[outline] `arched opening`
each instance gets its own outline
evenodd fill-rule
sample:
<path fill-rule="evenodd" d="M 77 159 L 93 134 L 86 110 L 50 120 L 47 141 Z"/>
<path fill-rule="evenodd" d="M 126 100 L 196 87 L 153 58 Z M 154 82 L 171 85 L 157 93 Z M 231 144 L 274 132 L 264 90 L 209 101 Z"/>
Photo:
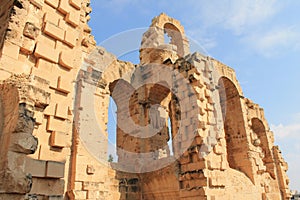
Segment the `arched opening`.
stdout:
<path fill-rule="evenodd" d="M 168 122 L 167 121 L 168 125 L 168 132 L 169 138 L 167 144 L 168 142 L 169 154 L 171 156 L 175 155 L 174 154 L 173 145 L 173 132 L 171 122 L 172 124 L 171 119 L 169 115 Z"/>
<path fill-rule="evenodd" d="M 152 151 L 156 151 L 158 154 L 156 159 L 160 159 L 168 157 L 173 155 L 172 133 L 171 122 L 169 115 L 169 104 L 171 95 L 170 90 L 166 82 L 162 82 L 152 85 L 148 85 L 150 86 L 149 99 L 150 106 L 149 115 L 149 119 L 150 125 L 154 128 L 158 128 L 157 133 L 151 138 L 154 142 L 150 145 L 153 147 Z M 158 121 L 160 121 L 160 125 L 157 124 Z"/>
<path fill-rule="evenodd" d="M 124 139 L 118 135 L 126 136 L 127 139 L 126 146 L 117 146 L 122 149 L 127 149 L 128 144 L 132 143 L 130 152 L 139 153 L 153 153 L 153 159 L 156 160 L 172 156 L 174 152 L 173 139 L 172 119 L 170 117 L 170 109 L 169 104 L 171 100 L 171 93 L 169 87 L 166 82 L 161 82 L 154 84 L 148 84 L 136 89 L 130 94 L 130 98 L 126 99 L 130 102 L 126 105 L 129 106 L 129 115 L 126 116 L 131 118 L 125 122 L 131 121 L 135 124 L 126 124 L 127 127 L 132 125 L 132 129 L 128 128 L 127 131 L 118 126 L 117 133 L 118 137 L 117 142 L 119 144 L 124 143 Z M 135 136 L 127 133 L 132 132 L 138 132 L 143 129 L 142 137 L 138 134 Z M 119 110 L 119 106 L 117 119 L 121 116 L 124 109 Z M 122 106 L 126 104 L 124 102 L 121 102 Z M 112 88 L 114 83 L 111 83 Z M 130 85 L 125 87 L 131 87 Z M 116 97 L 119 95 L 113 95 Z M 120 98 L 124 100 L 124 97 Z M 123 159 L 119 157 L 119 159 Z"/>
<path fill-rule="evenodd" d="M 253 143 L 255 146 L 259 146 L 262 150 L 263 156 L 263 162 L 266 167 L 267 172 L 270 173 L 271 177 L 274 178 L 275 178 L 275 174 L 274 170 L 275 166 L 274 167 L 274 162 L 269 144 L 265 127 L 263 123 L 260 119 L 256 118 L 252 118 L 251 123 L 252 121 L 252 128 L 254 135 L 252 139 L 253 139 Z"/>
<path fill-rule="evenodd" d="M 156 199 L 164 194 L 178 189 L 177 184 L 167 185 L 171 182 L 174 183 L 178 182 L 176 174 L 169 172 L 177 170 L 176 166 L 169 164 L 174 162 L 172 155 L 174 151 L 173 146 L 172 134 L 173 130 L 172 118 L 170 116 L 169 106 L 172 96 L 170 89 L 166 82 L 144 84 L 140 88 L 135 88 L 126 81 L 120 79 L 110 83 L 109 87 L 111 95 L 117 105 L 116 120 L 117 124 L 111 126 L 117 125 L 116 136 L 116 143 L 118 160 L 111 166 L 116 170 L 119 183 L 119 191 L 121 195 L 121 199 L 140 199 L 142 194 L 147 199 Z M 163 170 L 160 177 L 156 174 Z"/>
<path fill-rule="evenodd" d="M 129 135 L 123 128 L 127 126 L 126 122 L 126 118 L 129 117 L 127 111 L 128 102 L 131 100 L 130 96 L 133 90 L 132 86 L 126 81 L 122 79 L 118 79 L 113 82 L 109 84 L 110 96 L 110 111 L 111 109 L 110 118 L 112 118 L 108 120 L 112 121 L 107 123 L 110 123 L 112 135 L 108 137 L 113 140 L 114 145 L 114 149 L 113 151 L 116 155 L 116 162 L 120 162 L 127 163 L 129 159 L 121 153 L 124 152 L 136 152 L 134 151 L 136 140 L 133 136 Z M 130 117 L 134 110 L 135 109 L 129 109 L 130 113 L 129 112 Z M 129 130 L 132 127 L 128 127 Z M 124 120 L 124 116 L 126 116 L 125 118 Z"/>
<path fill-rule="evenodd" d="M 109 135 L 109 139 L 117 141 L 112 144 L 116 144 L 118 163 L 134 165 L 134 162 L 129 162 L 129 159 L 136 160 L 139 154 L 153 154 L 153 159 L 156 160 L 168 157 L 173 154 L 171 119 L 168 123 L 169 115 L 169 103 L 171 99 L 171 95 L 170 90 L 166 83 L 148 84 L 136 89 L 126 81 L 120 79 L 113 82 L 109 85 L 110 92 L 112 97 L 111 104 L 112 105 L 110 109 L 115 110 L 113 113 L 109 113 L 108 131 L 117 136 L 115 137 Z M 115 108 L 113 108 L 113 102 L 115 102 Z M 112 127 L 117 127 L 115 131 Z"/>
<path fill-rule="evenodd" d="M 117 106 L 113 98 L 110 95 L 109 99 L 108 116 L 107 130 L 108 134 L 108 141 L 107 158 L 108 162 L 115 162 L 119 159 L 118 158 L 116 150 L 116 146 L 117 138 L 116 140 L 117 134 L 116 132 L 117 128 Z"/>
<path fill-rule="evenodd" d="M 232 81 L 225 77 L 221 77 L 219 81 L 219 88 L 220 102 L 222 110 L 226 143 L 227 151 L 227 158 L 230 168 L 235 169 L 244 173 L 250 178 L 252 179 L 252 172 L 251 163 L 248 158 L 248 145 L 246 132 L 245 127 L 243 114 L 240 100 L 240 96 L 238 91 L 236 87 L 232 82 Z"/>
<path fill-rule="evenodd" d="M 179 57 L 183 57 L 184 55 L 184 51 L 183 40 L 182 35 L 178 28 L 174 25 L 170 23 L 166 23 L 164 26 L 164 30 L 165 36 L 164 35 L 165 41 L 165 43 L 170 43 L 168 44 L 175 45 L 177 48 L 177 53 Z"/>
<path fill-rule="evenodd" d="M 164 33 L 164 43 L 169 44 L 171 43 L 171 38 L 165 31 Z"/>

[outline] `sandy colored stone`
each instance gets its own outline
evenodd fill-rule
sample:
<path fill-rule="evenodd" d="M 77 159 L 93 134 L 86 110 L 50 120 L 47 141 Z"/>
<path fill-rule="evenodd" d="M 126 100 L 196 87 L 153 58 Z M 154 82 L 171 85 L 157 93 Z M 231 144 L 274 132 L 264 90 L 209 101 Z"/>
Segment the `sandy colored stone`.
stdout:
<path fill-rule="evenodd" d="M 51 133 L 50 140 L 50 144 L 52 147 L 63 148 L 65 147 L 67 143 L 66 144 L 65 137 L 65 133 L 56 131 L 55 131 Z"/>
<path fill-rule="evenodd" d="M 53 7 L 53 8 L 57 8 L 59 4 L 59 0 L 45 0 L 45 4 L 46 3 Z"/>
<path fill-rule="evenodd" d="M 44 1 L 42 0 L 30 0 L 31 3 L 39 8 L 42 8 L 44 4 Z"/>
<path fill-rule="evenodd" d="M 63 178 L 64 176 L 64 170 L 65 164 L 60 162 L 47 161 L 46 164 L 46 172 L 45 176 L 51 178 Z"/>
<path fill-rule="evenodd" d="M 60 53 L 59 64 L 68 69 L 72 69 L 74 64 L 75 57 L 76 55 L 75 56 L 74 51 L 63 51 Z"/>
<path fill-rule="evenodd" d="M 5 43 L 5 44 L 2 50 L 3 55 L 9 56 L 10 57 L 16 60 L 18 60 L 19 50 L 20 52 L 20 47 L 14 44 L 10 43 Z"/>
<path fill-rule="evenodd" d="M 59 27 L 54 24 L 53 24 L 50 22 L 46 22 L 44 28 L 44 33 L 55 39 L 59 40 L 63 40 L 64 39 L 65 31 Z"/>
<path fill-rule="evenodd" d="M 66 16 L 66 21 L 74 27 L 77 27 L 79 24 L 80 17 L 80 13 L 79 11 L 71 10 Z"/>
<path fill-rule="evenodd" d="M 34 54 L 37 58 L 43 58 L 50 61 L 54 63 L 58 63 L 59 55 L 59 51 L 54 49 L 51 47 L 47 45 L 42 43 L 43 42 L 39 42 L 36 44 L 36 48 Z"/>
<path fill-rule="evenodd" d="M 12 0 L 1 1 L 0 36 L 0 42 L 3 46 L 0 61 L 0 162 L 5 164 L 0 166 L 0 174 L 2 182 L 0 186 L 0 199 L 24 199 L 26 194 L 32 199 L 103 199 L 107 200 L 172 199 L 188 199 L 192 200 L 211 199 L 259 199 L 286 200 L 290 197 L 289 180 L 286 174 L 288 167 L 281 154 L 279 147 L 274 146 L 274 136 L 270 130 L 262 108 L 244 96 L 234 70 L 217 60 L 199 53 L 190 52 L 189 45 L 184 29 L 179 21 L 163 14 L 154 18 L 150 26 L 141 39 L 140 64 L 136 65 L 129 62 L 121 61 L 101 47 L 96 47 L 96 43 L 87 24 L 91 10 L 88 6 L 90 0 L 30 0 L 18 1 L 21 5 L 14 5 Z M 108 136 L 112 133 L 107 132 L 109 102 L 112 96 L 118 108 L 116 120 L 118 124 L 116 138 L 118 159 L 111 163 L 107 162 Z M 135 128 L 148 126 L 158 127 L 159 131 L 150 137 L 138 138 L 139 134 L 148 134 L 148 130 Z M 144 160 L 127 152 L 135 154 L 148 153 Z M 170 44 L 165 44 L 164 39 L 165 32 L 171 39 Z M 114 168 L 124 166 L 130 173 Z M 13 5 L 19 12 L 10 12 Z M 156 69 L 153 63 L 164 67 Z M 166 69 L 177 73 L 169 74 Z M 174 141 L 169 145 L 170 137 Z M 4 34 L 8 27 L 10 31 Z"/>

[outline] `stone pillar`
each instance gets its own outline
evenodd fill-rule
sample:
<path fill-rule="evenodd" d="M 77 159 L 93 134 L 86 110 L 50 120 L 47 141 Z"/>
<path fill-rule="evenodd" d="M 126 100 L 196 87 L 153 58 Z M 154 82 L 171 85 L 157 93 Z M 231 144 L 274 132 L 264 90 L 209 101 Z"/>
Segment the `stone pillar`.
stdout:
<path fill-rule="evenodd" d="M 26 171 L 27 154 L 33 154 L 37 150 L 38 142 L 37 138 L 32 135 L 35 123 L 34 114 L 34 109 L 38 106 L 43 110 L 48 104 L 50 95 L 42 90 L 37 88 L 29 83 L 36 81 L 33 77 L 22 75 L 18 76 L 14 76 L 0 84 L 0 101 L 2 110 L 1 111 L 0 121 L 2 124 L 0 139 L 1 143 L 0 148 L 0 174 L 1 178 L 0 189 L 0 199 L 24 199 L 25 194 L 30 192 L 32 185 L 32 175 Z"/>

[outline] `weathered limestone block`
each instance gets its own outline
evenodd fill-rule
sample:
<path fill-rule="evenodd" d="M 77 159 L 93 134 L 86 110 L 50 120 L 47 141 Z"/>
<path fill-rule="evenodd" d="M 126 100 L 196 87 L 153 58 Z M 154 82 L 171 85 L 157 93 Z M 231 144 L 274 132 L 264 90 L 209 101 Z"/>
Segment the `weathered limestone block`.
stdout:
<path fill-rule="evenodd" d="M 33 131 L 35 122 L 33 118 L 33 112 L 30 111 L 26 109 L 26 104 L 20 104 L 19 109 L 19 116 L 16 128 L 15 128 L 14 132 L 17 133 L 23 132 L 24 133 L 32 133 Z"/>
<path fill-rule="evenodd" d="M 15 101 L 8 102 L 6 97 L 1 93 L 0 97 L 5 103 L 5 109 L 14 109 L 16 112 L 4 112 L 5 126 L 5 130 L 3 134 L 2 140 L 5 138 L 10 142 L 6 144 L 8 149 L 1 151 L 1 176 L 3 181 L 0 187 L 0 193 L 13 193 L 17 194 L 9 199 L 18 198 L 19 193 L 24 195 L 29 192 L 30 192 L 32 184 L 32 176 L 25 167 L 28 164 L 26 154 L 33 154 L 37 150 L 38 140 L 32 134 L 35 125 L 34 114 L 34 106 L 39 106 L 41 110 L 47 105 L 47 100 L 50 96 L 46 92 L 40 89 L 36 89 L 32 84 L 40 84 L 39 80 L 27 76 L 21 75 L 19 76 L 13 76 L 9 79 L 3 82 L 0 86 L 2 93 L 3 89 L 10 87 L 15 88 L 16 94 L 14 95 Z M 9 95 L 8 91 L 3 94 Z"/>
<path fill-rule="evenodd" d="M 65 167 L 65 163 L 49 161 L 47 161 L 46 164 L 46 177 L 53 178 L 63 178 L 64 176 Z"/>
<path fill-rule="evenodd" d="M 20 49 L 20 50 L 26 54 L 32 54 L 34 50 L 35 46 L 35 41 L 31 39 L 29 39 L 25 37 L 24 37 L 22 45 Z"/>
<path fill-rule="evenodd" d="M 12 194 L 0 194 L 0 200 L 9 200 L 7 199 L 12 200 L 24 200 L 24 195 Z"/>
<path fill-rule="evenodd" d="M 96 43 L 87 24 L 91 10 L 88 0 L 2 0 L 0 11 L 0 47 L 4 43 L 0 65 L 6 74 L 23 72 L 28 75 L 16 75 L 0 84 L 0 184 L 0 199 L 63 200 L 67 192 L 71 199 L 120 199 L 124 200 L 153 199 L 247 199 L 251 200 L 263 198 L 276 199 L 281 196 L 289 198 L 288 180 L 286 173 L 288 167 L 277 148 L 273 147 L 274 139 L 269 132 L 254 131 L 252 118 L 256 117 L 269 129 L 265 120 L 263 110 L 256 104 L 244 98 L 233 69 L 209 57 L 197 53 L 189 54 L 189 45 L 182 26 L 178 21 L 163 14 L 153 19 L 150 29 L 143 35 L 140 52 L 141 65 L 135 65 L 128 62 L 122 62 L 103 48 L 95 48 Z M 123 130 L 117 127 L 117 143 L 119 148 L 135 153 L 150 152 L 144 160 L 119 151 L 117 163 L 106 164 L 108 108 L 110 95 L 119 103 L 117 113 L 118 123 L 122 120 L 127 121 L 132 118 L 136 126 L 144 126 L 163 127 L 160 131 L 149 138 L 141 139 L 130 136 Z M 88 105 L 96 103 L 94 111 L 98 118 L 94 122 L 100 124 L 103 134 L 95 140 L 100 149 L 97 154 L 106 161 L 100 163 L 87 151 L 80 142 L 79 134 L 85 131 L 83 124 L 91 118 L 86 118 Z M 146 65 L 156 63 L 177 72 L 169 76 Z M 87 95 L 83 88 L 96 89 L 91 95 L 95 96 L 95 101 L 82 103 Z M 136 173 L 123 173 L 112 167 L 123 165 Z M 88 69 L 82 70 L 77 82 L 75 76 L 83 61 Z M 135 92 L 127 99 L 123 92 L 129 88 Z M 172 84 L 157 87 L 156 80 L 169 82 Z M 165 163 L 173 163 L 167 167 L 152 171 L 154 166 L 164 166 Z M 148 82 L 155 82 L 133 89 L 132 85 Z M 164 40 L 165 32 L 171 39 L 168 45 Z M 95 131 L 94 127 L 88 127 L 87 135 Z M 128 99 L 130 116 L 125 114 Z M 139 130 L 133 129 L 130 134 L 139 134 Z M 116 88 L 120 85 L 124 86 L 118 94 Z M 7 76 L 2 69 L 0 79 Z M 119 85 L 114 83 L 120 79 L 125 80 Z M 168 128 L 168 117 L 172 123 Z M 157 112 L 159 107 L 165 112 Z M 169 145 L 170 138 L 175 139 Z M 179 93 L 183 98 L 178 99 Z M 143 175 L 142 170 L 148 171 Z M 140 69 L 140 73 L 133 72 Z M 216 70 L 220 76 L 215 75 Z"/>
<path fill-rule="evenodd" d="M 51 6 L 56 9 L 58 6 L 60 1 L 58 0 L 45 0 L 45 3 L 49 4 Z"/>
<path fill-rule="evenodd" d="M 45 177 L 46 169 L 46 161 L 42 160 L 38 160 L 30 158 L 27 158 L 26 160 L 25 169 L 26 173 L 30 173 L 32 176 L 33 177 L 38 177 L 42 178 Z"/>
<path fill-rule="evenodd" d="M 48 160 L 60 162 L 65 162 L 66 159 L 65 154 L 69 153 L 67 148 L 59 148 L 58 147 L 59 151 L 54 151 L 50 149 L 54 147 L 52 147 L 45 144 L 42 145 L 40 145 L 39 152 L 39 159 L 44 160 Z"/>
<path fill-rule="evenodd" d="M 68 0 L 66 1 L 60 1 L 58 8 L 58 12 L 59 11 L 65 15 L 70 12 L 70 10 L 73 8 L 69 5 L 69 1 Z"/>
<path fill-rule="evenodd" d="M 67 93 L 70 93 L 72 90 L 72 84 L 70 78 L 70 77 L 63 76 L 59 76 L 57 82 L 57 87 L 56 89 L 61 92 L 69 94 Z"/>
<path fill-rule="evenodd" d="M 18 60 L 19 50 L 20 52 L 20 47 L 17 45 L 11 43 L 5 42 L 5 44 L 2 50 L 2 54 L 7 56 L 16 60 Z"/>
<path fill-rule="evenodd" d="M 51 133 L 50 140 L 50 145 L 53 147 L 59 148 L 63 148 L 67 145 L 67 141 L 66 143 L 65 138 L 66 134 L 64 132 L 54 131 Z"/>
<path fill-rule="evenodd" d="M 65 198 L 61 195 L 59 196 L 48 196 L 48 199 L 46 200 L 62 200 Z"/>
<path fill-rule="evenodd" d="M 44 24 L 48 24 L 47 23 L 54 25 L 52 26 L 57 26 L 57 24 L 59 28 L 63 29 L 63 27 L 59 26 L 59 24 L 60 20 L 61 20 L 59 15 L 53 11 L 54 12 L 49 11 L 45 13 L 43 19 Z M 44 26 L 44 30 L 45 32 L 45 28 Z M 57 29 L 57 27 L 54 28 Z M 64 21 L 63 19 L 62 21 Z"/>
<path fill-rule="evenodd" d="M 68 45 L 73 48 L 76 44 L 79 39 L 79 32 L 75 30 L 72 29 L 74 28 L 67 28 L 67 31 L 65 33 L 64 41 L 62 41 Z"/>
<path fill-rule="evenodd" d="M 50 196 L 60 196 L 64 194 L 64 184 L 65 184 L 64 180 L 60 179 L 47 179 L 33 178 L 33 182 L 31 191 L 29 191 L 33 194 L 36 194 Z"/>
<path fill-rule="evenodd" d="M 66 21 L 74 27 L 77 27 L 79 25 L 80 19 L 80 12 L 78 11 L 71 10 L 66 16 Z"/>
<path fill-rule="evenodd" d="M 30 133 L 13 133 L 11 137 L 11 145 L 10 147 L 11 151 L 27 154 L 34 154 L 37 149 L 38 143 L 38 139 L 31 135 L 33 134 Z"/>
<path fill-rule="evenodd" d="M 60 53 L 59 64 L 68 69 L 72 69 L 74 65 L 75 56 L 74 51 L 63 51 Z"/>
<path fill-rule="evenodd" d="M 74 191 L 74 195 L 75 199 L 81 199 L 79 200 L 83 199 L 81 200 L 86 199 L 87 199 L 87 191 Z"/>
<path fill-rule="evenodd" d="M 24 172 L 25 156 L 22 154 L 12 152 L 8 152 L 7 156 L 9 159 L 7 162 L 5 170 L 0 171 L 1 180 L 2 180 L 0 184 L 0 191 L 2 191 L 2 193 L 9 193 L 24 194 L 28 193 L 31 189 L 32 183 L 32 178 L 31 174 L 27 173 L 27 174 Z"/>
<path fill-rule="evenodd" d="M 26 36 L 33 40 L 36 39 L 39 34 L 39 30 L 40 31 L 38 27 L 32 23 L 31 22 L 27 22 L 24 28 L 23 32 L 24 36 Z"/>
<path fill-rule="evenodd" d="M 53 38 L 61 41 L 63 40 L 65 35 L 65 31 L 61 28 L 56 25 L 51 23 L 52 22 L 46 22 L 44 26 L 43 32 Z"/>
<path fill-rule="evenodd" d="M 59 57 L 59 51 L 44 43 L 40 42 L 39 41 L 36 45 L 36 48 L 34 54 L 37 58 L 43 58 L 50 61 L 54 63 L 58 63 Z"/>
<path fill-rule="evenodd" d="M 44 3 L 44 1 L 42 0 L 30 0 L 31 3 L 37 7 L 41 9 L 43 7 Z"/>

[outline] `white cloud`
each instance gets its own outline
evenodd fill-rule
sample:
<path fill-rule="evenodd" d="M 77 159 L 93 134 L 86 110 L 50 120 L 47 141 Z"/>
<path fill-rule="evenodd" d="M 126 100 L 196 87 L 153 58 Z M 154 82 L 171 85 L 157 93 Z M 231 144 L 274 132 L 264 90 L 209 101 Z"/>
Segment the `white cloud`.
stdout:
<path fill-rule="evenodd" d="M 247 0 L 227 0 L 225 1 L 214 0 L 210 1 L 186 1 L 191 9 L 194 9 L 185 17 L 192 18 L 196 18 L 201 21 L 202 21 L 205 27 L 222 27 L 233 32 L 236 35 L 240 35 L 244 33 L 249 31 L 249 28 L 257 26 L 263 23 L 274 16 L 278 12 L 280 7 L 276 0 L 255 0 L 251 1 Z"/>
<path fill-rule="evenodd" d="M 271 129 L 274 133 L 275 137 L 279 139 L 280 140 L 286 138 L 291 139 L 292 137 L 294 142 L 295 140 L 293 139 L 299 140 L 299 145 L 300 143 L 300 113 L 296 113 L 292 115 L 290 119 L 291 123 L 289 124 L 285 124 L 285 125 L 281 123 L 277 125 L 271 124 L 270 127 Z"/>
<path fill-rule="evenodd" d="M 200 52 L 206 54 L 204 55 L 209 55 L 208 51 L 216 46 L 217 46 L 217 42 L 215 38 L 206 36 L 201 30 L 197 30 L 193 29 L 195 30 L 188 30 L 186 31 L 186 35 L 188 38 L 190 44 L 190 48 L 191 52 Z"/>
<path fill-rule="evenodd" d="M 206 27 L 222 27 L 232 31 L 238 35 L 244 32 L 251 26 L 259 24 L 271 18 L 279 9 L 278 0 L 222 0 L 224 1 L 214 0 L 209 1 L 203 0 L 194 0 L 180 1 L 174 2 L 170 7 L 170 2 L 166 0 L 157 1 L 157 2 L 145 0 L 108 0 L 104 1 L 97 1 L 93 2 L 94 6 L 96 7 L 100 6 L 111 10 L 118 13 L 126 11 L 127 8 L 135 9 L 137 13 L 143 13 L 148 10 L 158 10 L 174 12 L 174 13 L 181 12 L 180 16 L 184 16 L 184 21 L 192 21 L 196 23 L 195 25 L 202 29 L 203 26 L 199 27 L 199 22 Z"/>
<path fill-rule="evenodd" d="M 300 123 L 294 123 L 296 124 L 282 125 L 284 124 L 274 125 L 272 123 L 271 127 L 271 131 L 272 129 L 274 133 L 276 138 L 278 138 L 278 140 L 288 137 L 298 138 L 300 135 Z M 299 141 L 300 143 L 300 138 Z"/>
<path fill-rule="evenodd" d="M 237 0 L 235 1 L 231 1 L 231 3 L 232 7 L 231 7 L 229 15 L 225 21 L 225 27 L 234 31 L 238 35 L 244 32 L 244 31 L 248 31 L 248 28 L 259 25 L 260 24 L 271 18 L 278 10 L 278 8 L 275 0 L 257 0 L 253 1 L 245 0 Z"/>
<path fill-rule="evenodd" d="M 300 181 L 299 183 L 300 177 L 299 169 L 300 163 L 300 153 L 299 155 L 300 149 L 300 113 L 298 113 L 291 117 L 291 122 L 292 123 L 288 124 L 271 125 L 271 130 L 273 130 L 275 138 L 275 143 L 278 144 L 282 152 L 282 154 L 284 158 L 287 162 L 289 166 L 287 173 L 290 180 L 290 189 L 296 190 L 294 189 L 300 190 Z"/>
<path fill-rule="evenodd" d="M 288 27 L 277 27 L 276 29 L 270 30 L 266 32 L 257 32 L 253 33 L 246 37 L 242 38 L 243 42 L 245 43 L 259 53 L 267 57 L 273 56 L 282 53 L 286 52 L 286 50 L 298 50 L 300 46 L 300 37 L 299 39 L 300 31 L 300 27 L 295 26 L 292 26 Z"/>
<path fill-rule="evenodd" d="M 192 35 L 194 37 L 199 41 L 203 41 L 203 45 L 207 40 L 209 43 L 202 46 L 212 49 L 219 43 L 221 43 L 218 38 L 223 38 L 222 33 L 226 31 L 238 40 L 244 45 L 244 47 L 265 56 L 272 56 L 277 52 L 281 53 L 282 48 L 289 48 L 293 45 L 295 47 L 297 46 L 293 42 L 298 32 L 291 28 L 278 28 L 278 24 L 272 22 L 273 19 L 279 15 L 284 8 L 283 3 L 277 0 L 227 0 L 221 1 L 217 0 L 205 1 L 192 0 L 184 2 L 188 4 L 184 8 L 189 8 L 189 12 L 184 17 L 185 23 L 189 25 L 188 28 L 192 33 L 197 33 Z M 270 31 L 270 27 L 274 28 Z"/>
<path fill-rule="evenodd" d="M 220 1 L 216 0 L 208 1 L 198 1 L 187 1 L 188 5 L 191 9 L 189 13 L 184 16 L 186 23 L 190 23 L 188 28 L 194 33 L 197 33 L 196 39 L 200 41 L 204 38 L 204 41 L 208 39 L 214 42 L 207 45 L 211 48 L 215 47 L 219 42 L 218 37 L 225 31 L 226 31 L 238 40 L 246 48 L 260 55 L 267 57 L 274 57 L 289 51 L 300 50 L 300 26 L 287 21 L 278 23 L 281 14 L 287 14 L 289 7 L 290 9 L 293 5 L 288 2 L 284 3 L 278 0 L 255 0 L 251 1 L 247 0 L 228 0 Z"/>

